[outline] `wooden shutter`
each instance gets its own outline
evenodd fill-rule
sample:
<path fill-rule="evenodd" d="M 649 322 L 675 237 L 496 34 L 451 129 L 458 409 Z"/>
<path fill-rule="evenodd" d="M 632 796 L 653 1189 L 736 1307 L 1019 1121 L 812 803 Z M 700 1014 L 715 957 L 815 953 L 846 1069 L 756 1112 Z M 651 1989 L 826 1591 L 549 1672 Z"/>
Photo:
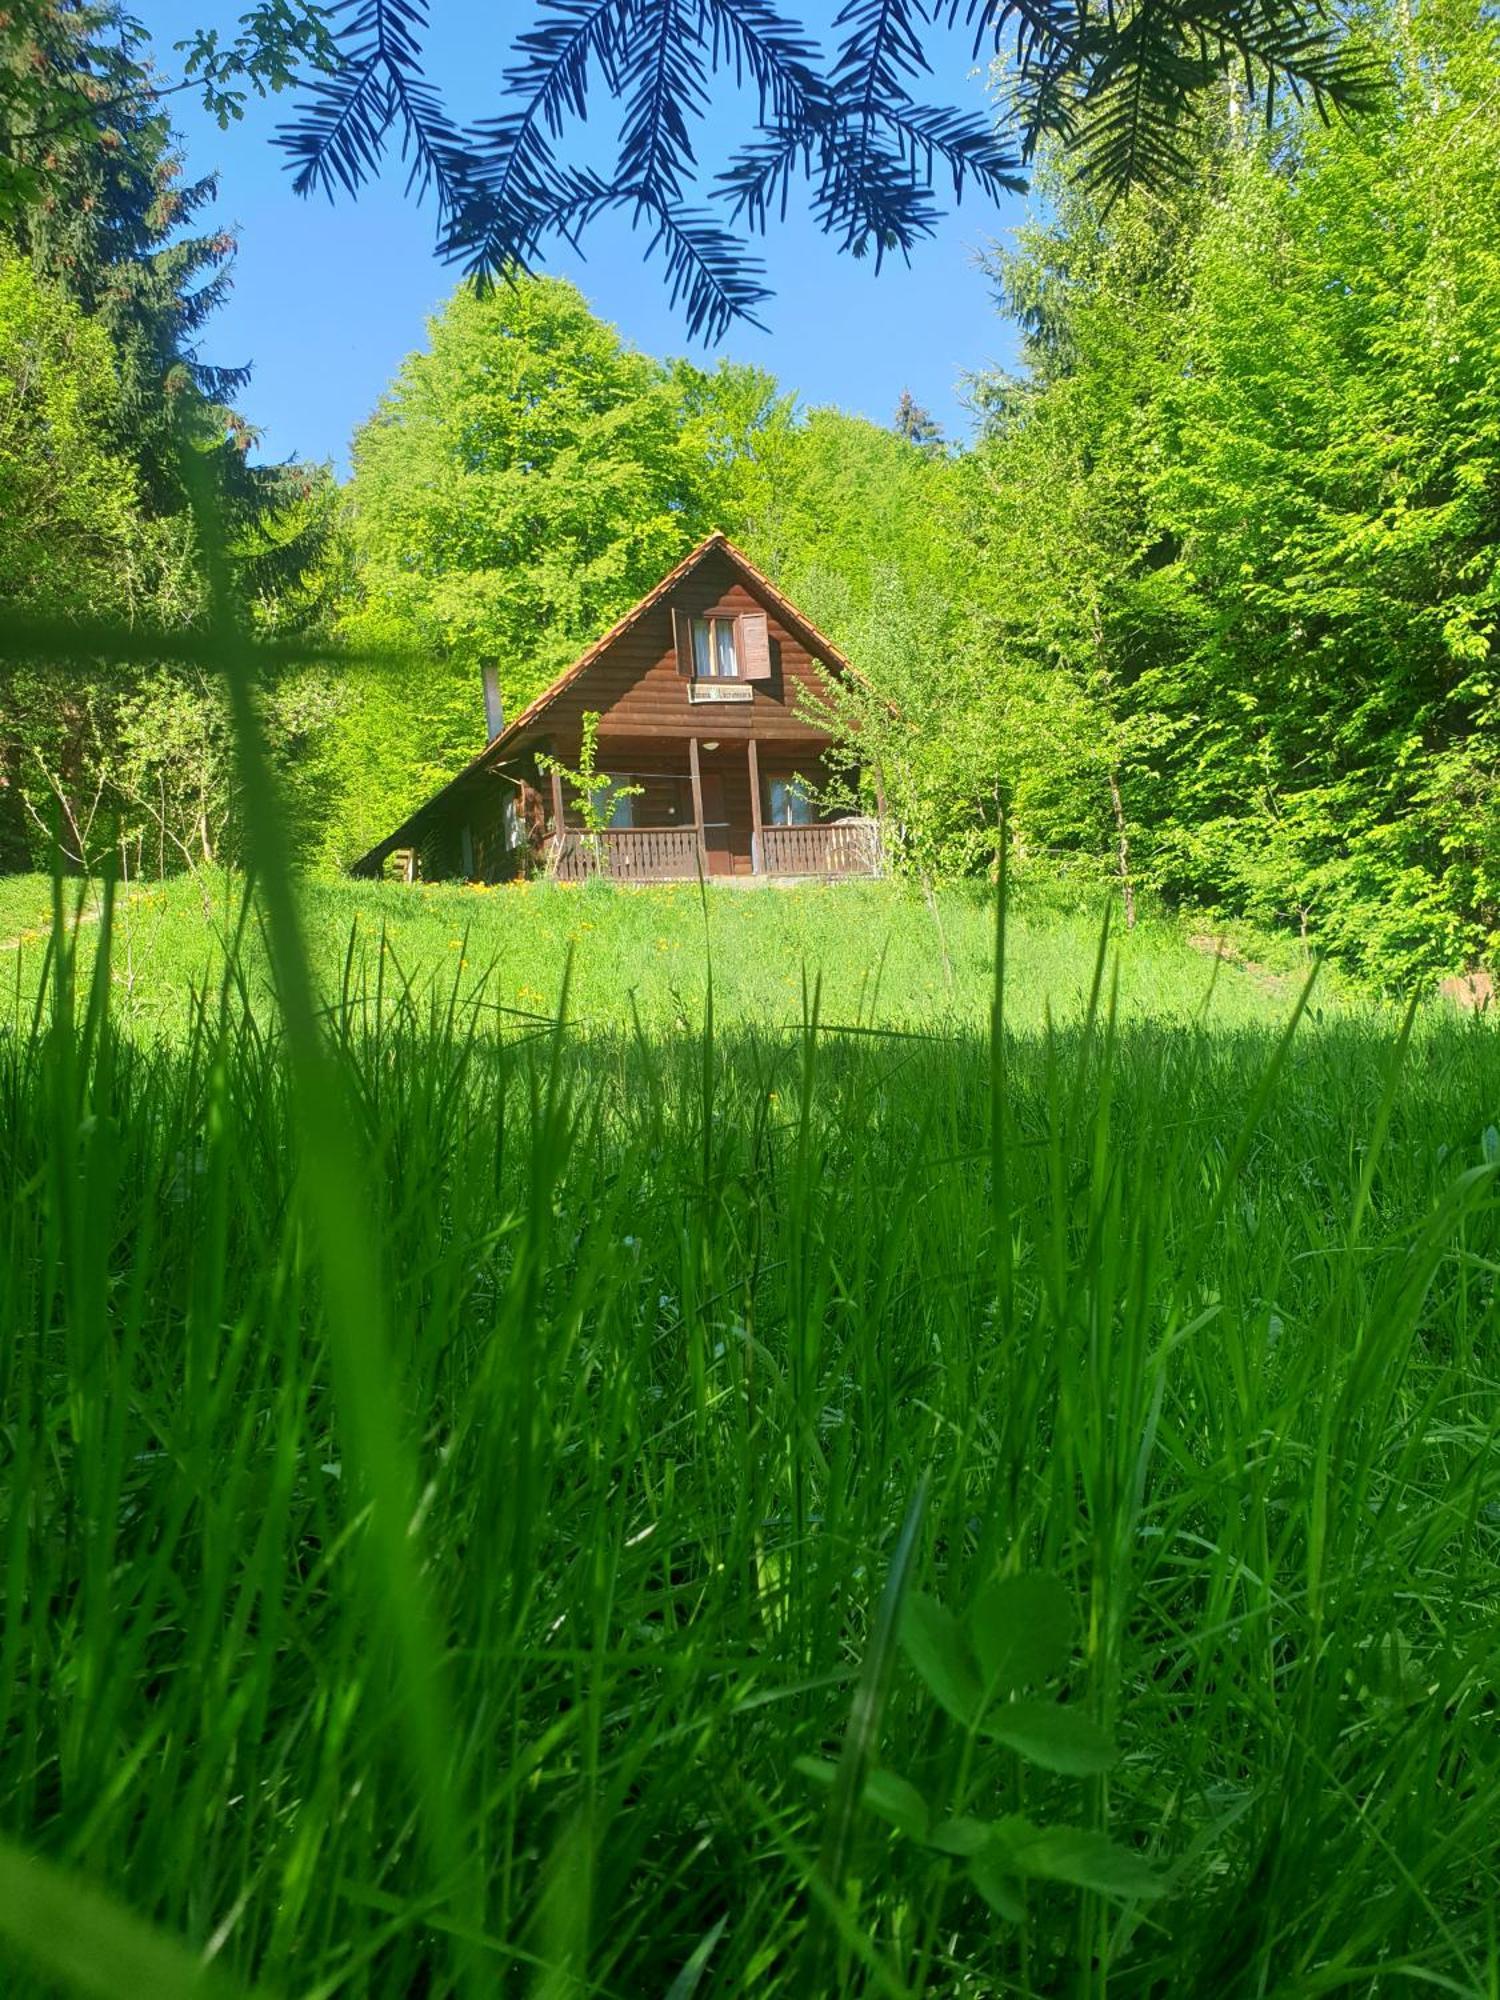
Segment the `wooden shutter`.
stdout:
<path fill-rule="evenodd" d="M 737 620 L 737 648 L 740 677 L 750 681 L 765 681 L 771 679 L 772 667 L 767 617 L 763 612 L 740 614 Z"/>
<path fill-rule="evenodd" d="M 692 632 L 692 620 L 688 613 L 679 608 L 674 608 L 672 613 L 677 669 L 679 677 L 692 678 L 694 671 Z"/>

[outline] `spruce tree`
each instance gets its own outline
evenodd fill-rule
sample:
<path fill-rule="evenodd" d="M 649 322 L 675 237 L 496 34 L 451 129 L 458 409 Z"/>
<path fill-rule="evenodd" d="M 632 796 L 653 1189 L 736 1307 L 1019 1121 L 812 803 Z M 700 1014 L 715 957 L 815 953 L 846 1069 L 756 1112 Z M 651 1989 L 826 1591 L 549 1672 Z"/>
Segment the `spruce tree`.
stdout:
<path fill-rule="evenodd" d="M 10 217 L 9 234 L 40 277 L 58 285 L 109 335 L 122 391 L 110 415 L 111 445 L 130 455 L 139 469 L 146 507 L 157 516 L 184 516 L 188 504 L 180 467 L 185 405 L 197 404 L 190 426 L 196 449 L 211 453 L 246 592 L 254 598 L 296 584 L 315 557 L 327 531 L 327 507 L 305 507 L 322 475 L 303 466 L 253 467 L 247 458 L 258 432 L 233 403 L 249 382 L 249 368 L 205 360 L 200 335 L 232 286 L 233 235 L 210 219 L 219 186 L 215 175 L 190 178 L 159 99 L 144 32 L 114 0 L 46 0 L 29 11 L 31 44 L 13 49 L 11 62 L 41 65 L 71 80 L 73 111 L 31 147 L 39 173 L 34 196 Z"/>
<path fill-rule="evenodd" d="M 897 434 L 909 442 L 927 449 L 940 448 L 943 438 L 942 426 L 927 410 L 916 402 L 909 389 L 903 389 L 894 417 L 893 426 Z"/>

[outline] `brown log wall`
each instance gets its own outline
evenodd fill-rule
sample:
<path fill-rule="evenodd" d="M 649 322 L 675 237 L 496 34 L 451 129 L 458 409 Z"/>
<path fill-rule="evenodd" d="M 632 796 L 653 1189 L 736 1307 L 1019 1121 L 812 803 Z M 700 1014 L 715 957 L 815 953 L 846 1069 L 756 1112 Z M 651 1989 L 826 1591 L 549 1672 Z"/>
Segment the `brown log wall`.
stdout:
<path fill-rule="evenodd" d="M 600 713 L 601 763 L 610 737 L 698 738 L 742 743 L 753 733 L 762 741 L 775 738 L 795 744 L 821 744 L 826 738 L 798 716 L 799 695 L 824 696 L 827 684 L 805 645 L 738 578 L 727 559 L 711 556 L 662 603 L 651 610 L 537 716 L 537 735 L 552 738 L 556 754 L 569 764 L 576 758 L 584 712 Z M 672 624 L 674 604 L 694 616 L 767 611 L 773 666 L 770 681 L 750 683 L 750 701 L 694 702 L 689 699 L 690 682 L 678 674 Z"/>

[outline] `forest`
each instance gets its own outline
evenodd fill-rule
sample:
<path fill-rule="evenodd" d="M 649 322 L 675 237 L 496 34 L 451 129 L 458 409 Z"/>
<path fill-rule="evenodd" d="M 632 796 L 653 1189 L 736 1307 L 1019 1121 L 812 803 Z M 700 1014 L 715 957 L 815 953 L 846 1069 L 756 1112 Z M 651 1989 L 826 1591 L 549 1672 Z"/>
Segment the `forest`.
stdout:
<path fill-rule="evenodd" d="M 12 172 L 0 217 L 0 597 L 15 614 L 48 617 L 110 605 L 136 621 L 192 620 L 205 590 L 174 441 L 174 414 L 192 388 L 200 449 L 222 469 L 234 572 L 260 633 L 287 641 L 260 697 L 303 869 L 337 871 L 471 756 L 481 741 L 480 661 L 496 659 L 511 714 L 712 526 L 723 528 L 860 664 L 874 697 L 847 725 L 879 749 L 904 866 L 930 880 L 992 871 L 1003 809 L 1018 865 L 1057 865 L 1116 885 L 1127 913 L 1146 899 L 1287 932 L 1385 987 L 1482 964 L 1500 942 L 1500 715 L 1495 671 L 1500 584 L 1500 270 L 1492 230 L 1500 188 L 1500 30 L 1488 11 L 1435 0 L 1368 9 L 1358 27 L 1385 79 L 1374 109 L 1349 118 L 1286 102 L 1268 127 L 1229 86 L 1213 101 L 1185 180 L 1114 202 L 1044 151 L 1028 224 L 985 256 L 996 311 L 1021 327 L 1021 366 L 971 376 L 972 437 L 950 441 L 907 398 L 887 425 L 816 406 L 756 368 L 635 353 L 569 284 L 539 276 L 455 290 L 356 437 L 347 481 L 325 466 L 255 463 L 254 384 L 211 365 L 213 312 L 234 271 L 212 179 L 194 179 L 149 84 L 149 54 L 105 10 L 56 16 L 109 84 L 108 126 L 34 184 Z M 223 693 L 193 665 L 139 657 L 128 666 L 0 666 L 0 867 L 43 867 L 55 837 L 76 866 L 116 851 L 132 879 L 238 860 L 244 832 Z"/>

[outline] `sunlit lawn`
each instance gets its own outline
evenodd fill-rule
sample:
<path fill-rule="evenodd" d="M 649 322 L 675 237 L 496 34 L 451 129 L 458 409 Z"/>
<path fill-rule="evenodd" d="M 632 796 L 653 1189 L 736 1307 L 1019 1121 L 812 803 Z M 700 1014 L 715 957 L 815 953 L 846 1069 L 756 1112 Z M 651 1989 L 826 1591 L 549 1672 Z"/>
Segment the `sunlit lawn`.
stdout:
<path fill-rule="evenodd" d="M 323 984 L 336 991 L 347 976 L 373 987 L 382 966 L 388 987 L 407 981 L 497 1018 L 496 1010 L 553 1014 L 571 962 L 568 1014 L 582 1026 L 640 1022 L 651 1027 L 700 1022 L 711 967 L 720 1022 L 797 1023 L 816 994 L 820 1017 L 834 1023 L 919 1027 L 983 1021 L 991 1005 L 995 915 L 984 886 L 943 890 L 929 905 L 914 889 L 890 881 L 750 889 L 681 885 L 650 890 L 539 885 L 494 889 L 314 881 L 303 889 L 307 928 Z M 122 899 L 112 963 L 118 1016 L 140 1030 L 182 1027 L 192 990 L 215 986 L 242 914 L 243 883 L 232 877 L 208 876 L 134 889 Z M 1122 1018 L 1192 1019 L 1202 1010 L 1222 1026 L 1284 1019 L 1306 972 L 1286 954 L 1276 972 L 1221 963 L 1186 941 L 1194 925 L 1156 920 L 1115 939 Z M 1103 897 L 1097 890 L 1028 903 L 1023 889 L 1011 932 L 1011 1015 L 1018 1029 L 1077 1014 L 1092 982 Z M 0 878 L 0 980 L 7 995 L 33 996 L 40 977 L 51 893 L 45 878 Z M 257 922 L 248 920 L 241 952 L 252 992 L 269 1005 L 270 987 Z M 1337 981 L 1324 974 L 1317 1005 L 1339 1005 Z"/>

